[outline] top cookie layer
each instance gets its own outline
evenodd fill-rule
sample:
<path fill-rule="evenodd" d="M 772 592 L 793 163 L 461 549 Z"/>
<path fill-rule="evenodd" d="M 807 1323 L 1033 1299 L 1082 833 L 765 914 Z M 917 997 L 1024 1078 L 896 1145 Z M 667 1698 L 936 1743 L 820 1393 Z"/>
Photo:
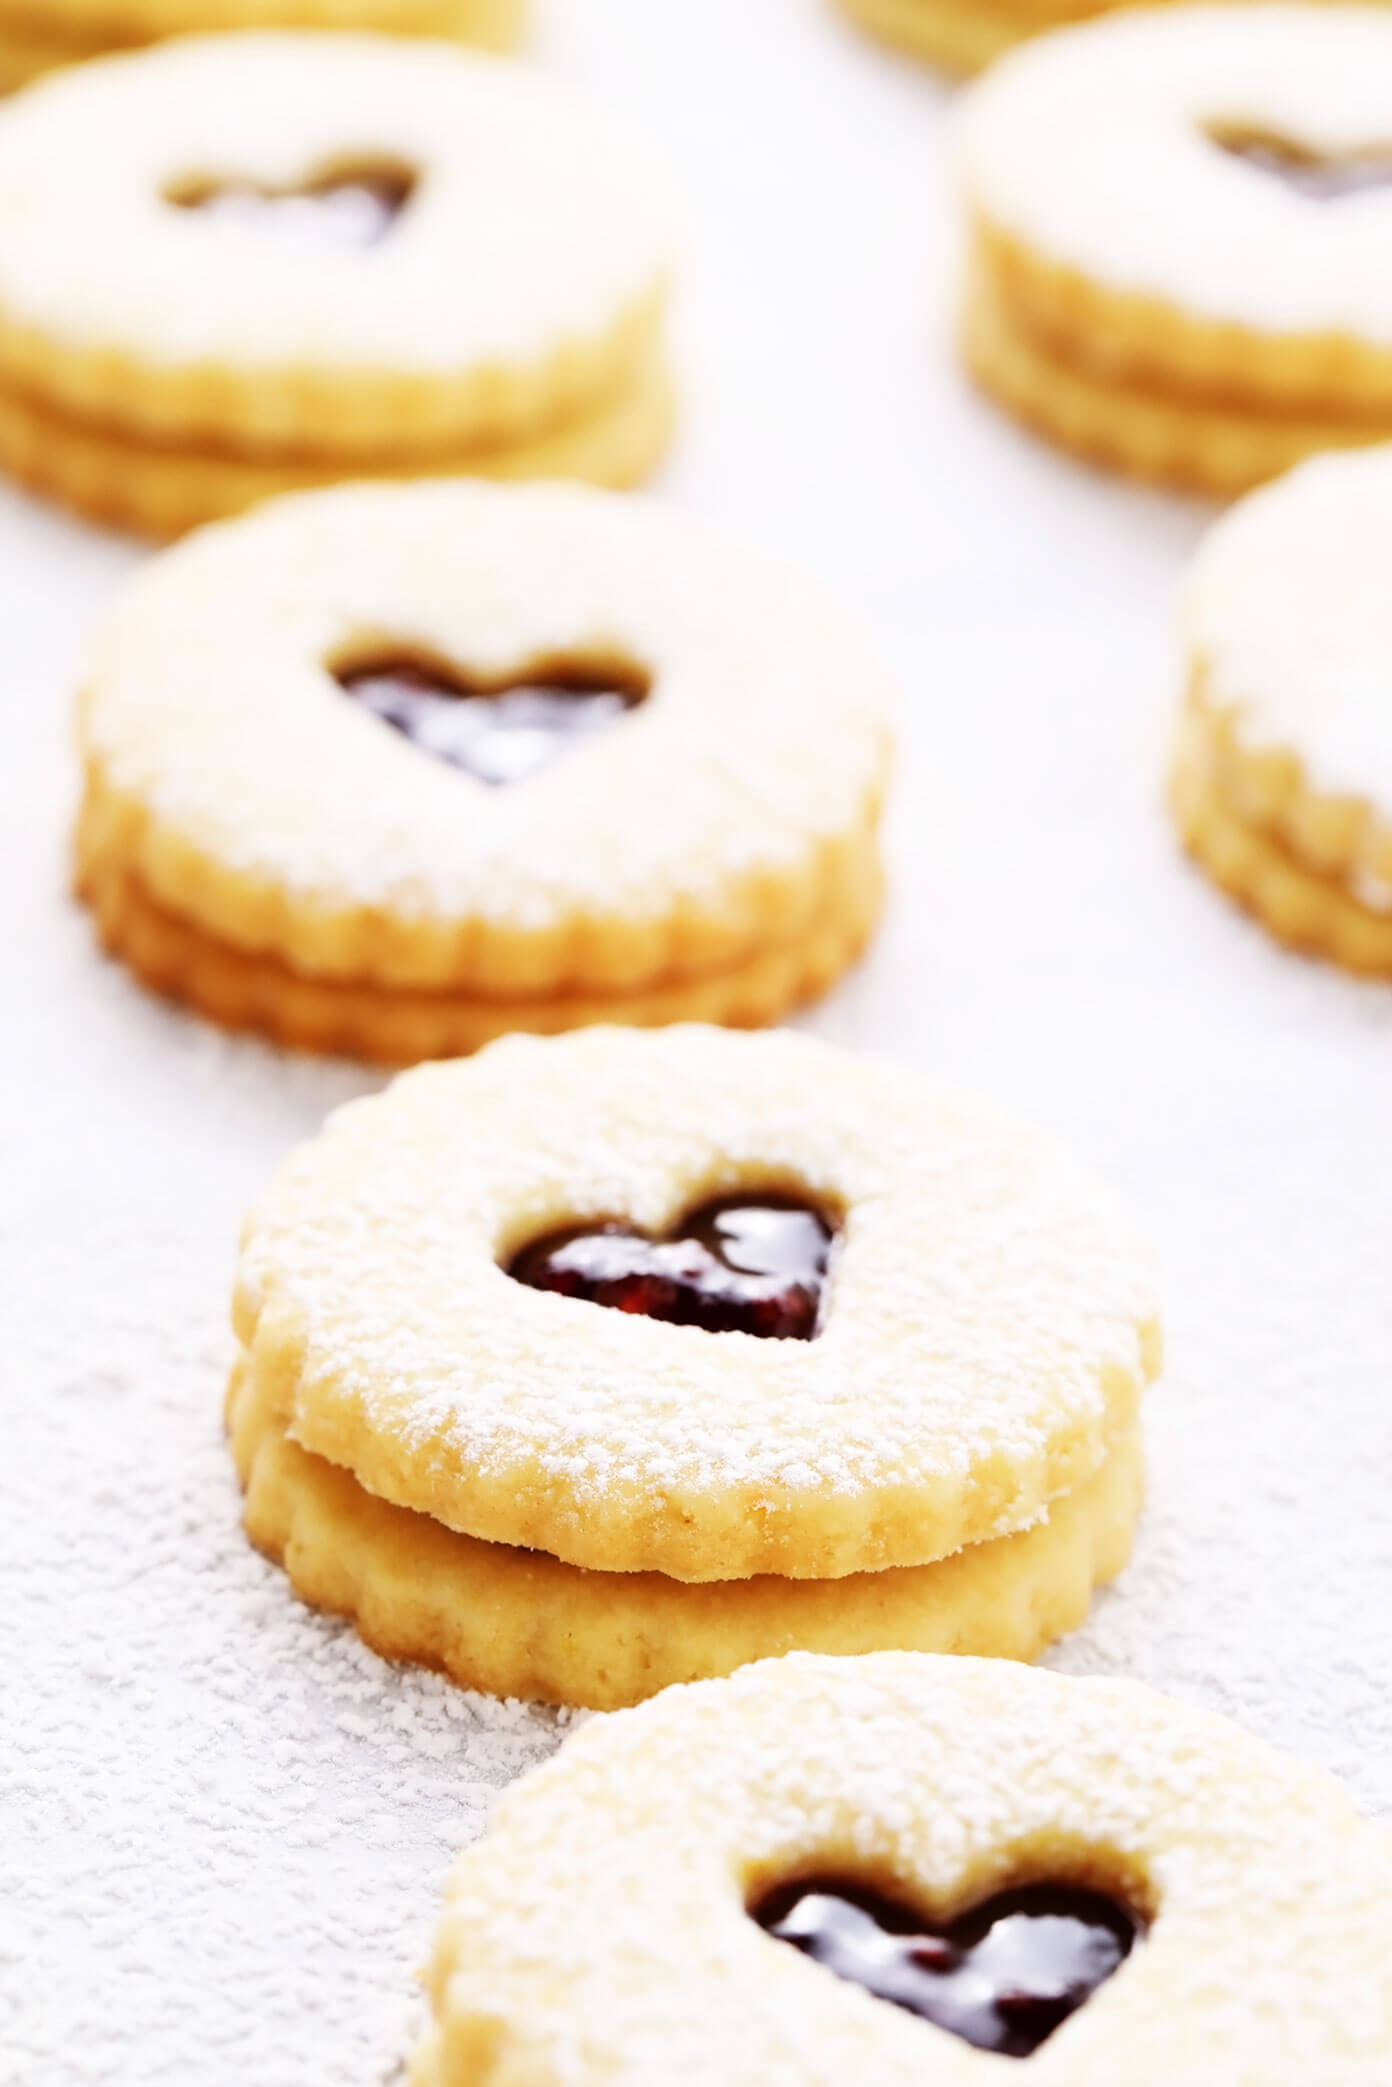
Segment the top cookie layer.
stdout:
<path fill-rule="evenodd" d="M 572 487 L 499 488 L 462 483 L 348 487 L 287 500 L 203 533 L 148 565 L 134 580 L 97 647 L 86 682 L 81 738 L 112 849 L 161 902 L 229 943 L 274 954 L 309 974 L 486 993 L 606 990 L 709 969 L 806 930 L 831 902 L 841 847 L 861 847 L 877 816 L 889 751 L 883 677 L 867 647 L 806 583 L 713 543 L 642 502 Z M 618 665 L 651 684 L 639 707 L 524 782 L 496 789 L 430 756 L 346 697 L 332 670 L 386 649 L 442 662 L 489 683 L 552 661 Z"/>
<path fill-rule="evenodd" d="M 593 1722 L 500 1802 L 487 1836 L 460 1859 L 430 1978 L 437 2021 L 412 2069 L 417 2087 L 462 2087 L 483 2075 L 564 2087 L 736 2087 L 774 2081 L 821 2087 L 873 2081 L 876 2087 L 981 2087 L 1010 2078 L 1009 2066 L 843 1981 L 763 1933 L 744 1909 L 783 1880 L 845 1876 L 944 1921 L 1010 1885 L 1057 1878 L 1114 1894 L 1153 1924 L 1118 1972 L 1033 2054 L 1021 2075 L 1042 2087 L 1238 2087 L 1377 2087 L 1392 2069 L 1392 1979 L 1385 1939 L 1392 1916 L 1392 1869 L 1385 1842 L 1331 1780 L 1275 1754 L 1228 1723 L 1125 1682 L 1078 1682 L 1006 1663 L 888 1654 L 843 1661 L 797 1654 L 748 1668 L 731 1680 L 671 1689 L 646 1706 Z"/>
<path fill-rule="evenodd" d="M 806 1578 L 924 1562 L 1031 1522 L 1053 1497 L 1090 1476 L 1127 1424 L 1160 1348 L 1147 1261 L 1115 1201 L 1055 1147 L 977 1103 L 945 1096 L 902 1072 L 788 1033 L 753 1038 L 694 1026 L 655 1033 L 595 1029 L 556 1042 L 509 1038 L 471 1061 L 423 1068 L 340 1114 L 288 1164 L 246 1232 L 236 1322 L 273 1404 L 302 1445 L 350 1468 L 369 1489 L 475 1536 L 542 1549 L 576 1564 L 701 1580 L 774 1572 Z M 602 1216 L 659 1232 L 707 1198 L 754 1186 L 793 1188 L 843 1219 L 821 1333 L 813 1340 L 773 1340 L 667 1324 L 521 1285 L 499 1265 L 533 1238 Z"/>
<path fill-rule="evenodd" d="M 1222 715 L 1236 745 L 1248 755 L 1285 754 L 1298 762 L 1306 791 L 1354 801 L 1386 838 L 1381 853 L 1392 854 L 1392 450 L 1382 449 L 1315 459 L 1240 504 L 1208 533 L 1196 560 L 1187 593 L 1186 634 L 1203 701 Z"/>
<path fill-rule="evenodd" d="M 567 96 L 508 64 L 442 44 L 357 35 L 272 33 L 193 39 L 59 73 L 0 109 L 0 375 L 71 411 L 109 414 L 152 435 L 332 443 L 396 456 L 517 436 L 593 403 L 624 378 L 660 294 L 668 245 L 652 173 Z M 284 190 L 341 172 L 380 169 L 407 175 L 415 187 L 385 236 L 366 250 L 300 244 L 169 200 L 212 182 Z"/>
<path fill-rule="evenodd" d="M 1007 56 L 967 98 L 960 123 L 968 200 L 988 225 L 1020 242 L 1031 255 L 1115 293 L 1158 302 L 1187 316 L 1283 335 L 1346 335 L 1392 347 L 1392 187 L 1377 187 L 1332 201 L 1316 199 L 1275 173 L 1222 148 L 1218 138 L 1274 143 L 1324 160 L 1384 155 L 1392 145 L 1392 16 L 1372 7 L 1246 6 L 1142 10 L 1050 35 Z"/>

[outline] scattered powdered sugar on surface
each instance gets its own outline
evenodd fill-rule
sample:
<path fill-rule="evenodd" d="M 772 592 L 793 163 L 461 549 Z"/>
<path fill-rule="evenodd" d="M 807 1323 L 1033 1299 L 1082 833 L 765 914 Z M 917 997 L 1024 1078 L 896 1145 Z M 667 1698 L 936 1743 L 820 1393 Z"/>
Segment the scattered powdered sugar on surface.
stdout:
<path fill-rule="evenodd" d="M 1392 994 L 1283 955 L 1180 862 L 1158 796 L 1182 678 L 1172 601 L 1201 510 L 1090 476 L 1030 444 L 959 387 L 948 348 L 945 98 L 931 81 L 864 46 L 808 0 L 589 0 L 557 7 L 541 52 L 644 129 L 680 187 L 690 261 L 684 335 L 690 427 L 669 483 L 673 502 L 767 552 L 799 561 L 865 616 L 901 676 L 906 749 L 892 836 L 897 900 L 874 955 L 808 1026 L 984 1093 L 1061 1137 L 1132 1200 L 1158 1253 L 1170 1363 L 1148 1406 L 1152 1498 L 1132 1568 L 1050 1665 L 1137 1677 L 1212 1708 L 1338 1776 L 1362 1809 L 1392 1819 L 1392 1398 Z M 7 1429 L 0 1467 L 0 2070 L 47 2087 L 268 2087 L 394 2079 L 451 1856 L 480 1827 L 496 1790 L 555 1743 L 552 1715 L 484 1703 L 374 1660 L 347 1629 L 307 1615 L 242 1541 L 219 1414 L 237 1226 L 288 1148 L 374 1078 L 233 1041 L 151 1003 L 92 951 L 87 924 L 64 898 L 63 834 L 73 795 L 67 699 L 81 649 L 132 555 L 6 495 L 0 502 L 0 595 L 6 618 L 0 886 L 7 992 L 0 1042 L 0 1405 Z"/>

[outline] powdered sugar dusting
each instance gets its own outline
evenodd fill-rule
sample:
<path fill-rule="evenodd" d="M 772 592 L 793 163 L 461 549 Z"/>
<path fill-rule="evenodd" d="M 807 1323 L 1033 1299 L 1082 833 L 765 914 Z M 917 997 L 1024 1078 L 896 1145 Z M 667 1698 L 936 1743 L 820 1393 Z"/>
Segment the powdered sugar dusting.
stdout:
<path fill-rule="evenodd" d="M 659 179 L 580 108 L 517 66 L 430 41 L 286 32 L 188 40 L 45 81 L 0 117 L 0 285 L 9 326 L 38 329 L 66 349 L 129 356 L 158 370 L 254 366 L 285 379 L 298 371 L 422 374 L 447 381 L 513 364 L 523 380 L 558 352 L 592 350 L 666 269 L 669 240 Z M 287 187 L 358 156 L 417 171 L 419 188 L 389 238 L 368 256 L 306 254 L 169 208 L 165 192 L 212 178 Z"/>
<path fill-rule="evenodd" d="M 1384 826 L 1392 822 L 1392 496 L 1392 448 L 1318 459 L 1241 504 L 1206 539 L 1188 591 L 1188 632 L 1204 668 L 1206 694 L 1231 720 L 1240 744 L 1251 751 L 1287 750 L 1299 759 L 1311 788 L 1368 803 Z"/>
<path fill-rule="evenodd" d="M 1071 2084 L 1121 2073 L 1135 2087 L 1171 2087 L 1200 2053 L 1204 2076 L 1293 2087 L 1315 2074 L 1330 2087 L 1371 2087 L 1392 2058 L 1392 1978 L 1382 1938 L 1392 1910 L 1392 1865 L 1379 1835 L 1358 1825 L 1338 1787 L 1268 1752 L 1244 1734 L 1131 1686 L 1068 1682 L 1004 1664 L 880 1654 L 853 1664 L 793 1655 L 592 1725 L 561 1758 L 504 1803 L 493 1836 L 460 1862 L 442 1935 L 436 2002 L 454 2037 L 468 2020 L 503 2021 L 505 2054 L 529 2053 L 538 2078 L 641 2083 L 666 2075 L 696 2082 L 789 2078 L 820 2087 L 845 2080 L 980 2082 L 999 2077 L 995 2063 L 770 1944 L 743 1911 L 748 1898 L 789 1877 L 850 1872 L 950 1913 L 1018 1878 L 1072 1874 L 1129 1899 L 1155 1924 L 1124 1967 L 1031 2061 L 1040 2081 Z M 683 1791 L 679 1809 L 663 1801 L 672 1783 Z"/>
<path fill-rule="evenodd" d="M 157 831 L 209 872 L 243 878 L 271 911 L 287 897 L 313 921 L 365 906 L 416 921 L 547 931 L 589 914 L 621 914 L 624 933 L 739 904 L 749 875 L 805 876 L 819 846 L 861 828 L 881 788 L 887 745 L 885 677 L 870 648 L 815 588 L 769 562 L 746 559 L 641 502 L 581 489 L 432 484 L 308 495 L 194 539 L 145 571 L 98 644 L 88 679 L 85 741 L 106 787 L 150 814 Z M 520 788 L 494 790 L 416 749 L 342 696 L 328 667 L 376 643 L 416 649 L 488 680 L 549 659 L 627 660 L 652 682 L 650 697 L 621 722 Z"/>
<path fill-rule="evenodd" d="M 559 1039 L 509 1038 L 472 1060 L 404 1074 L 384 1097 L 342 1111 L 315 1145 L 293 1156 L 251 1223 L 241 1265 L 239 1330 L 264 1370 L 293 1339 L 304 1358 L 281 1392 L 295 1438 L 352 1468 L 370 1488 L 473 1534 L 542 1547 L 580 1564 L 718 1579 L 767 1568 L 809 1576 L 925 1561 L 1027 1522 L 1050 1495 L 1092 1471 L 1133 1410 L 1158 1316 L 1146 1257 L 1127 1212 L 1065 1154 L 990 1109 L 802 1037 L 742 1035 L 694 1026 L 649 1033 L 597 1028 Z M 712 1335 L 575 1302 L 510 1281 L 500 1267 L 515 1246 L 566 1224 L 611 1216 L 660 1232 L 706 1196 L 762 1181 L 789 1183 L 844 1216 L 821 1335 L 811 1343 Z M 878 1527 L 886 1499 L 903 1526 Z"/>
<path fill-rule="evenodd" d="M 1182 863 L 1159 794 L 1182 678 L 1172 599 L 1206 513 L 1091 476 L 1027 442 L 959 385 L 946 321 L 951 227 L 941 91 L 800 0 L 566 0 L 552 9 L 540 56 L 599 89 L 680 180 L 686 226 L 688 442 L 671 476 L 672 499 L 858 600 L 905 688 L 906 767 L 892 839 L 897 894 L 882 942 L 810 1026 L 984 1093 L 1053 1131 L 1130 1196 L 1159 1255 L 1168 1349 L 1164 1387 L 1148 1404 L 1151 1492 L 1133 1568 L 1049 1665 L 1145 1678 L 1335 1772 L 1364 1809 L 1392 1820 L 1392 1349 L 1388 1102 L 1392 994 L 1282 954 Z M 0 1036 L 0 1287 L 4 1290 L 0 1750 L 0 2046 L 26 2087 L 289 2087 L 392 2078 L 452 1856 L 481 1825 L 489 1792 L 554 1743 L 552 1720 L 472 1702 L 374 1660 L 350 1629 L 312 1619 L 244 1545 L 218 1410 L 238 1223 L 289 1147 L 374 1080 L 352 1069 L 286 1058 L 162 1009 L 93 953 L 88 920 L 65 903 L 64 834 L 73 796 L 68 707 L 82 648 L 135 554 L 0 496 L 0 595 L 5 611 L 0 903 L 8 996 Z"/>
<path fill-rule="evenodd" d="M 1384 348 L 1392 343 L 1392 197 L 1383 189 L 1331 207 L 1226 154 L 1211 139 L 1213 130 L 1272 137 L 1318 156 L 1355 157 L 1385 148 L 1392 84 L 1392 23 L 1375 7 L 1245 5 L 1120 13 L 1026 46 L 1008 56 L 964 103 L 961 134 L 964 175 L 971 200 L 989 219 L 1059 266 L 1075 268 L 1114 292 L 1155 296 L 1184 313 L 1294 334 L 1348 333 Z"/>

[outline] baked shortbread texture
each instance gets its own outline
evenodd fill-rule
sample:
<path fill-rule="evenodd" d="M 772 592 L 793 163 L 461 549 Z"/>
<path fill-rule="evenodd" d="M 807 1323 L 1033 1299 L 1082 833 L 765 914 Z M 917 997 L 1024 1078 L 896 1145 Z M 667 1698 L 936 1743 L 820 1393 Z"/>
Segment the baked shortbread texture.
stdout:
<path fill-rule="evenodd" d="M 718 1671 L 761 1652 L 809 1642 L 846 1649 L 901 1642 L 1025 1655 L 1082 1616 L 1091 1587 L 1124 1564 L 1139 1503 L 1136 1408 L 1160 1353 L 1148 1262 L 1123 1209 L 1059 1150 L 988 1109 L 808 1038 L 685 1027 L 655 1033 L 601 1028 L 558 1040 L 511 1038 L 471 1060 L 417 1069 L 380 1096 L 342 1111 L 284 1169 L 245 1233 L 233 1314 L 241 1347 L 228 1416 L 248 1494 L 248 1527 L 310 1598 L 358 1617 L 372 1641 L 494 1687 L 499 1668 L 473 1617 L 448 1613 L 471 1585 L 490 1587 L 477 1616 L 510 1615 L 503 1652 L 520 1687 L 584 1702 L 622 1702 L 678 1672 Z M 757 1201 L 772 1194 L 823 1213 L 834 1239 L 814 1332 L 798 1339 L 670 1321 L 637 1290 L 604 1299 L 534 1286 L 516 1256 L 569 1228 L 624 1226 L 650 1240 L 683 1237 L 685 1217 L 714 1198 Z M 547 1612 L 522 1625 L 529 1598 Z"/>
<path fill-rule="evenodd" d="M 77 832 L 77 877 L 109 945 L 153 985 L 232 1025 L 253 1024 L 290 1043 L 398 1061 L 463 1052 L 511 1028 L 553 1030 L 600 1020 L 663 1022 L 692 1017 L 758 1024 L 826 987 L 860 950 L 880 909 L 878 823 L 890 755 L 885 680 L 869 649 L 809 585 L 682 527 L 645 503 L 572 486 L 505 489 L 463 482 L 349 487 L 294 498 L 195 535 L 138 574 L 97 645 L 85 684 L 79 729 L 87 778 Z M 436 755 L 461 725 L 504 721 L 511 690 L 567 719 L 576 680 L 611 706 L 600 726 L 557 742 L 556 758 L 509 781 Z M 451 685 L 442 696 L 402 690 L 401 730 L 352 696 L 361 675 L 415 661 Z M 529 752 L 532 730 L 498 742 Z"/>
<path fill-rule="evenodd" d="M 1243 502 L 1209 533 L 1195 562 L 1185 599 L 1188 688 L 1171 781 L 1172 804 L 1186 843 L 1217 881 L 1253 910 L 1281 939 L 1365 973 L 1392 976 L 1392 600 L 1392 447 L 1311 461 Z"/>
<path fill-rule="evenodd" d="M 1034 428 L 1089 458 L 1131 472 L 1222 494 L 1237 493 L 1320 449 L 1363 445 L 1392 435 L 1392 151 L 1386 112 L 1392 97 L 1392 15 L 1377 7 L 1243 6 L 1143 10 L 1053 34 L 1008 57 L 969 94 L 960 119 L 961 177 L 971 236 L 963 335 L 966 361 L 986 390 Z"/>
<path fill-rule="evenodd" d="M 881 41 L 955 74 L 976 72 L 1017 41 L 1100 10 L 1088 0 L 834 0 L 843 14 Z"/>
<path fill-rule="evenodd" d="M 0 111 L 0 462 L 31 484 L 95 515 L 167 536 L 272 492 L 354 475 L 573 475 L 627 486 L 651 469 L 669 438 L 673 403 L 661 339 L 668 242 L 651 172 L 569 97 L 505 62 L 432 40 L 284 32 L 193 38 L 75 68 L 25 91 Z"/>
<path fill-rule="evenodd" d="M 762 2087 L 766 2084 L 979 2087 L 1010 2076 L 1005 2061 L 810 1960 L 750 1917 L 779 1885 L 830 1879 L 885 1895 L 934 1928 L 1018 1885 L 1105 1894 L 1139 1924 L 1131 1952 L 1033 2052 L 1026 2071 L 1042 2087 L 1239 2087 L 1381 2087 L 1392 2068 L 1392 1870 L 1385 1838 L 1359 1818 L 1334 1781 L 1273 1751 L 1225 1721 L 1125 1681 L 1078 1681 L 1003 1663 L 883 1653 L 854 1661 L 800 1655 L 747 1668 L 733 1679 L 669 1691 L 640 1709 L 590 1723 L 500 1801 L 487 1834 L 457 1864 L 428 1977 L 434 2019 L 412 2062 L 412 2087 L 472 2087 L 483 2080 L 543 2087 Z M 1019 2010 L 1029 1958 L 1005 1964 L 1002 2023 Z"/>
<path fill-rule="evenodd" d="M 605 1710 L 629 1706 L 671 1684 L 718 1675 L 794 1648 L 850 1655 L 883 1647 L 1028 1660 L 1085 1620 L 1095 1588 L 1114 1578 L 1127 1564 L 1142 1503 L 1143 1459 L 1138 1431 L 1115 1445 L 1094 1477 L 1057 1500 L 1030 1527 L 923 1566 L 854 1573 L 835 1580 L 788 1579 L 766 1574 L 740 1580 L 683 1582 L 655 1572 L 602 1572 L 571 1565 L 538 1550 L 481 1541 L 369 1492 L 347 1468 L 301 1449 L 271 1414 L 265 1386 L 240 1365 L 229 1387 L 226 1421 L 245 1495 L 245 1527 L 255 1545 L 283 1566 L 301 1599 L 352 1619 L 365 1641 L 385 1657 L 436 1667 L 463 1685 L 505 1698 L 528 1698 Z"/>
<path fill-rule="evenodd" d="M 0 0 L 0 86 L 11 89 L 52 68 L 86 60 L 112 50 L 144 45 L 165 37 L 203 32 L 274 28 L 365 30 L 456 39 L 490 49 L 509 49 L 522 37 L 527 17 L 527 0 Z"/>

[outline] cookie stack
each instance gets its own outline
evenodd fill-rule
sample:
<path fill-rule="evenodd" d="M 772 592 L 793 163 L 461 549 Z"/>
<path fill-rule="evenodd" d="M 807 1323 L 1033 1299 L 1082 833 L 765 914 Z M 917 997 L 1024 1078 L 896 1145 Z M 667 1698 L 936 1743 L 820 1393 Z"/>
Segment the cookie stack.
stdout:
<path fill-rule="evenodd" d="M 0 0 L 0 90 L 9 90 L 52 68 L 91 59 L 105 52 L 152 43 L 163 37 L 274 26 L 326 29 L 365 29 L 457 39 L 492 49 L 508 49 L 520 39 L 526 19 L 526 0 Z"/>
<path fill-rule="evenodd" d="M 1139 1396 L 1160 1355 L 1147 1261 L 1114 1201 L 1055 1148 L 985 1109 L 807 1038 L 684 1027 L 653 1034 L 601 1028 L 558 1040 L 509 1038 L 470 1061 L 422 1068 L 340 1113 L 288 1163 L 245 1235 L 234 1316 L 241 1348 L 227 1406 L 252 1540 L 280 1559 L 304 1598 L 352 1616 L 371 1645 L 497 1693 L 608 1707 L 793 1646 L 854 1653 L 890 1645 L 1028 1657 L 1084 1616 L 1093 1587 L 1125 1563 L 1140 1502 Z"/>
<path fill-rule="evenodd" d="M 1309 461 L 1276 485 L 1251 496 L 1210 532 L 1197 559 L 1187 596 L 1188 694 L 1171 780 L 1171 801 L 1185 844 L 1215 880 L 1246 905 L 1283 941 L 1368 975 L 1392 976 L 1392 609 L 1386 577 L 1392 566 L 1392 449 Z"/>
<path fill-rule="evenodd" d="M 653 469 L 671 435 L 674 403 L 663 343 L 668 234 L 650 174 L 589 114 L 521 70 L 438 43 L 368 36 L 284 33 L 191 39 L 73 69 L 30 89 L 0 111 L 0 463 L 25 482 L 95 517 L 166 536 L 277 491 L 349 477 L 569 476 L 628 486 Z"/>
<path fill-rule="evenodd" d="M 968 363 L 985 389 L 1032 427 L 1085 456 L 1130 472 L 1222 494 L 1239 492 L 1317 450 L 1366 444 L 1392 435 L 1392 185 L 1387 112 L 1392 100 L 1392 16 L 1375 7 L 1246 7 L 1143 10 L 1049 37 L 1007 58 L 970 95 L 962 117 L 962 179 L 970 218 L 971 266 L 963 335 Z"/>
<path fill-rule="evenodd" d="M 348 487 L 291 498 L 192 537 L 138 574 L 94 651 L 79 720 L 86 779 L 77 837 L 77 880 L 107 944 L 148 983 L 231 1027 L 257 1027 L 283 1042 L 396 1063 L 465 1051 L 513 1029 L 556 1031 L 595 1021 L 763 1023 L 824 990 L 862 950 L 882 904 L 879 823 L 890 753 L 884 678 L 870 648 L 807 584 L 668 520 L 649 504 L 574 486 L 512 488 L 459 483 Z"/>

